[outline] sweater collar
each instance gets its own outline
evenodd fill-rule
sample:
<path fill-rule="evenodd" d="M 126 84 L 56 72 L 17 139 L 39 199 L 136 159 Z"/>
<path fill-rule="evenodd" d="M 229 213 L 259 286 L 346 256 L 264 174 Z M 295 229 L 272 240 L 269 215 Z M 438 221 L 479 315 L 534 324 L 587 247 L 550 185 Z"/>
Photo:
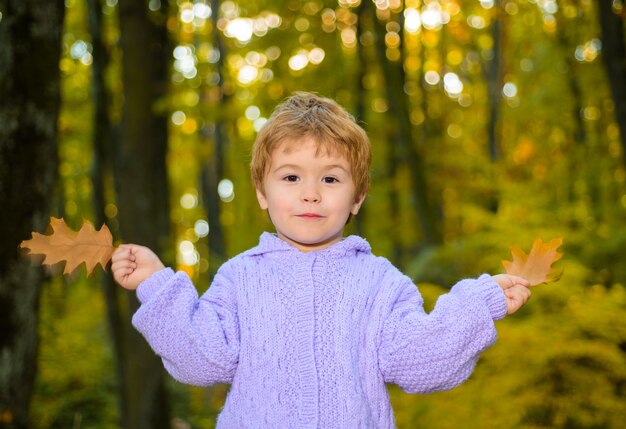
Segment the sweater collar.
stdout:
<path fill-rule="evenodd" d="M 368 242 L 361 237 L 354 235 L 350 235 L 324 249 L 306 252 L 319 255 L 341 255 L 353 253 L 355 254 L 361 252 L 366 254 L 371 253 L 371 248 Z M 244 252 L 249 255 L 261 255 L 265 254 L 286 252 L 298 254 L 306 254 L 287 242 L 279 238 L 276 234 L 265 232 L 260 235 L 259 244 L 255 247 Z"/>

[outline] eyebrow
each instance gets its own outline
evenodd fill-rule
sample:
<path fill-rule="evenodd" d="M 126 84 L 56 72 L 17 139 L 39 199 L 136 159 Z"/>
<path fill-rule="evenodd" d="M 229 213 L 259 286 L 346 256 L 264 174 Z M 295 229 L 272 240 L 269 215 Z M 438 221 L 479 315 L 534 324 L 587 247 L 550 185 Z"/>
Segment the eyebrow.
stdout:
<path fill-rule="evenodd" d="M 350 170 L 345 168 L 341 165 L 337 164 L 333 164 L 326 167 L 326 170 L 331 170 L 336 168 L 340 169 L 349 174 L 350 174 Z"/>
<path fill-rule="evenodd" d="M 300 166 L 295 164 L 283 164 L 269 170 L 272 172 L 278 171 L 284 169 L 288 169 L 297 170 L 303 167 Z M 332 164 L 325 167 L 324 170 L 328 171 L 331 170 L 335 169 L 339 169 L 349 174 L 351 174 L 350 170 L 345 168 L 341 165 L 337 164 Z"/>

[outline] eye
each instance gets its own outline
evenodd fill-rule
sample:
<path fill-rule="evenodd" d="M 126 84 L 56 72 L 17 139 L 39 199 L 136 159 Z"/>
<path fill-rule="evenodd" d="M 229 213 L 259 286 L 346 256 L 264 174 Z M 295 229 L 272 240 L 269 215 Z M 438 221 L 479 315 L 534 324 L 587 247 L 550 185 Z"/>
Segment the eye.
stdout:
<path fill-rule="evenodd" d="M 340 181 L 337 178 L 328 176 L 323 178 L 323 182 L 328 184 L 337 183 Z"/>
<path fill-rule="evenodd" d="M 283 180 L 289 182 L 296 182 L 298 180 L 298 176 L 296 175 L 288 175 L 284 177 L 283 176 Z"/>

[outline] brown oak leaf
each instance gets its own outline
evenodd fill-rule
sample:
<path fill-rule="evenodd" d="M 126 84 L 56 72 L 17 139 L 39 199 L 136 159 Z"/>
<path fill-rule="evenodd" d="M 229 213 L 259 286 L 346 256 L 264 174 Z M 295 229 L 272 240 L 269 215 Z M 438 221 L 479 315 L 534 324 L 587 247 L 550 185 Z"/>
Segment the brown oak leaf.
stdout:
<path fill-rule="evenodd" d="M 557 250 L 563 242 L 563 238 L 556 238 L 544 244 L 541 239 L 536 239 L 528 255 L 518 247 L 511 247 L 512 261 L 505 260 L 501 261 L 507 274 L 516 275 L 527 279 L 533 286 L 538 284 L 558 281 L 560 277 L 552 268 L 552 264 L 557 261 L 562 257 L 562 253 L 558 253 Z"/>
<path fill-rule="evenodd" d="M 51 217 L 50 224 L 53 231 L 51 235 L 46 235 L 33 232 L 31 239 L 22 241 L 19 247 L 29 251 L 28 255 L 45 255 L 42 264 L 50 266 L 65 261 L 64 274 L 72 274 L 84 261 L 87 271 L 90 275 L 99 263 L 104 269 L 110 260 L 114 250 L 111 233 L 107 226 L 103 225 L 101 229 L 97 231 L 89 222 L 84 221 L 83 226 L 76 232 L 70 229 L 63 219 Z"/>

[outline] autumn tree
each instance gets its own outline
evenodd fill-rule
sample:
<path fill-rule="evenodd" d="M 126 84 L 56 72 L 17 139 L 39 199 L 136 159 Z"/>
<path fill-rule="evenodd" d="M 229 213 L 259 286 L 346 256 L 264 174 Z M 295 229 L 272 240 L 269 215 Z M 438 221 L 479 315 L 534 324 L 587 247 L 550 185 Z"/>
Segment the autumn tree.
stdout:
<path fill-rule="evenodd" d="M 421 231 L 421 238 L 425 246 L 434 246 L 440 244 L 442 239 L 440 228 L 437 218 L 435 206 L 432 201 L 431 191 L 424 167 L 424 157 L 416 141 L 410 117 L 411 106 L 405 90 L 406 78 L 404 67 L 404 52 L 401 33 L 404 26 L 402 13 L 394 17 L 390 10 L 385 10 L 378 13 L 371 13 L 379 16 L 373 16 L 374 30 L 376 37 L 376 47 L 385 83 L 385 89 L 390 112 L 389 119 L 394 122 L 396 133 L 394 140 L 397 147 L 392 149 L 398 151 L 397 157 L 403 160 L 409 170 L 413 205 Z M 398 37 L 398 46 L 391 49 L 398 52 L 398 58 L 390 58 L 387 53 L 388 49 L 386 45 L 386 21 L 396 22 L 397 31 L 394 37 Z"/>
<path fill-rule="evenodd" d="M 1 0 L 0 5 L 0 207 L 0 325 L 0 428 L 29 428 L 28 413 L 35 379 L 38 344 L 38 316 L 39 298 L 44 276 L 41 270 L 18 258 L 17 246 L 31 231 L 42 228 L 47 221 L 53 199 L 57 175 L 57 122 L 60 100 L 59 63 L 65 6 L 63 0 Z"/>
<path fill-rule="evenodd" d="M 101 0 L 87 0 L 87 9 L 89 29 L 91 37 L 93 60 L 92 67 L 91 86 L 93 105 L 93 130 L 92 135 L 93 155 L 91 169 L 91 180 L 93 188 L 92 200 L 94 211 L 95 224 L 99 226 L 107 223 L 106 208 L 108 202 L 107 195 L 111 193 L 107 186 L 112 173 L 112 157 L 115 145 L 113 124 L 109 113 L 111 101 L 110 91 L 106 84 L 105 74 L 110 64 L 110 49 L 105 42 L 103 17 Z M 128 316 L 119 306 L 121 291 L 114 281 L 110 272 L 106 272 L 102 277 L 102 288 L 106 303 L 107 315 L 115 359 L 116 367 L 118 402 L 121 424 L 128 424 L 130 412 L 128 408 L 127 394 L 130 390 L 126 385 L 129 379 L 125 375 L 126 368 L 123 342 L 127 330 Z"/>
<path fill-rule="evenodd" d="M 210 264 L 211 272 L 215 273 L 218 267 L 226 258 L 226 247 L 223 229 L 220 222 L 221 204 L 218 192 L 219 182 L 224 176 L 225 147 L 227 143 L 227 118 L 224 112 L 228 97 L 225 91 L 225 81 L 228 77 L 225 64 L 227 56 L 227 50 L 218 27 L 220 0 L 211 0 L 211 8 L 214 12 L 211 16 L 211 37 L 214 48 L 218 51 L 219 58 L 215 66 L 219 82 L 212 88 L 216 95 L 216 102 L 212 103 L 214 120 L 211 133 L 207 132 L 209 127 L 205 127 L 201 132 L 204 138 L 204 143 L 211 147 L 210 154 L 206 163 L 202 169 L 201 187 L 204 205 L 207 213 L 209 228 L 211 235 L 209 239 L 209 256 L 216 259 Z M 211 89 L 203 88 L 203 103 L 208 101 L 206 95 Z"/>
<path fill-rule="evenodd" d="M 615 110 L 616 120 L 619 126 L 622 149 L 622 156 L 626 164 L 626 46 L 624 28 L 624 5 L 622 4 L 622 16 L 619 16 L 613 9 L 613 4 L 618 2 L 598 0 L 598 12 L 600 20 L 600 26 L 602 37 L 602 46 L 603 58 L 610 84 L 613 99 L 615 106 Z"/>
<path fill-rule="evenodd" d="M 501 6 L 500 1 L 496 0 L 494 4 L 494 14 L 493 21 L 491 25 L 491 33 L 493 44 L 492 53 L 492 57 L 485 71 L 486 82 L 488 90 L 489 110 L 489 119 L 487 128 L 488 134 L 488 150 L 490 161 L 495 162 L 499 157 L 498 125 L 500 114 L 500 107 L 502 80 L 502 55 L 501 48 L 503 33 L 503 28 Z M 497 201 L 490 201 L 491 209 L 497 208 Z"/>
<path fill-rule="evenodd" d="M 142 0 L 120 0 L 119 7 L 120 45 L 122 52 L 122 73 L 124 104 L 122 110 L 119 150 L 115 158 L 114 165 L 119 203 L 119 227 L 122 240 L 148 246 L 167 259 L 170 232 L 169 223 L 168 183 L 166 170 L 167 134 L 167 111 L 164 107 L 166 92 L 168 88 L 168 60 L 171 50 L 169 46 L 166 24 L 168 13 L 167 2 L 163 2 L 149 10 L 146 2 Z M 169 415 L 164 373 L 161 361 L 130 324 L 130 318 L 139 305 L 134 294 L 124 294 L 120 307 L 123 311 L 119 347 L 123 385 L 122 427 L 129 429 L 169 428 Z"/>

